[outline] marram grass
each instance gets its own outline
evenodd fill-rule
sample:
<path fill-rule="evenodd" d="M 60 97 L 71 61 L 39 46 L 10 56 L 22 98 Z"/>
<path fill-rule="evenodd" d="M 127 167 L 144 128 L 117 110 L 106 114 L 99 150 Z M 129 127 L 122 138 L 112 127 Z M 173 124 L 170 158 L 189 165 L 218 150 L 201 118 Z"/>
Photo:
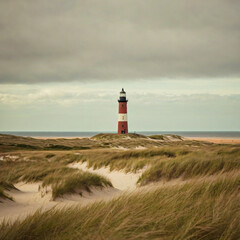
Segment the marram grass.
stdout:
<path fill-rule="evenodd" d="M 81 195 L 83 190 L 90 192 L 91 192 L 91 187 L 101 187 L 99 188 L 106 187 L 112 187 L 112 185 L 110 181 L 103 177 L 99 175 L 81 171 L 81 172 L 70 175 L 64 177 L 59 181 L 54 182 L 52 185 L 52 195 L 53 199 L 55 199 L 62 196 L 66 194 L 74 193 L 78 193 Z"/>
<path fill-rule="evenodd" d="M 153 182 L 156 182 L 164 180 L 170 180 L 178 178 L 188 179 L 197 177 L 214 175 L 223 172 L 223 173 L 240 170 L 240 148 L 238 147 L 212 145 L 214 146 L 202 146 L 199 148 L 188 147 L 184 146 L 162 147 L 157 148 L 140 150 L 116 151 L 111 150 L 99 151 L 87 151 L 77 156 L 73 155 L 74 161 L 87 162 L 88 166 L 95 169 L 103 167 L 108 167 L 112 170 L 124 170 L 127 172 L 136 172 L 142 169 L 147 168 L 138 182 L 143 185 Z"/>
<path fill-rule="evenodd" d="M 7 194 L 6 193 L 2 187 L 0 187 L 0 204 L 2 201 L 2 199 L 7 199 L 12 200 L 12 198 Z"/>
<path fill-rule="evenodd" d="M 13 184 L 10 183 L 6 181 L 0 181 L 0 199 L 0 203 L 2 202 L 1 200 L 4 199 L 14 200 L 5 192 L 7 190 L 16 189 Z"/>
<path fill-rule="evenodd" d="M 42 182 L 42 187 L 48 186 L 52 186 L 52 199 L 63 196 L 64 194 L 77 193 L 81 194 L 83 190 L 90 191 L 91 187 L 99 187 L 112 186 L 111 182 L 106 178 L 96 174 L 75 169 L 67 167 L 63 163 L 42 161 L 25 161 L 15 162 L 10 161 L 6 162 L 0 162 L 0 197 L 5 198 L 9 196 L 3 191 L 4 189 L 9 190 L 14 187 L 12 183 L 22 182 Z"/>
<path fill-rule="evenodd" d="M 182 156 L 177 157 L 173 159 L 165 159 L 154 163 L 149 169 L 144 172 L 138 181 L 142 186 L 151 182 L 155 182 L 163 180 L 169 180 L 178 178 L 189 179 L 198 176 L 208 176 L 220 173 L 224 173 L 233 171 L 240 170 L 240 150 L 239 155 L 228 153 L 229 154 L 210 153 L 202 152 L 194 152 L 190 154 Z"/>
<path fill-rule="evenodd" d="M 77 207 L 67 208 L 60 210 L 54 209 L 44 212 L 39 211 L 23 220 L 12 223 L 5 222 L 0 225 L 0 240 L 20 240 L 57 239 L 61 240 L 76 239 L 137 239 L 191 240 L 195 239 L 208 240 L 216 239 L 223 240 L 233 240 L 240 239 L 240 208 L 239 177 L 233 176 L 226 178 L 221 178 L 210 181 L 193 182 L 179 186 L 171 186 L 150 188 L 146 191 L 139 192 L 128 195 L 124 195 L 108 202 L 98 202 L 85 207 Z"/>

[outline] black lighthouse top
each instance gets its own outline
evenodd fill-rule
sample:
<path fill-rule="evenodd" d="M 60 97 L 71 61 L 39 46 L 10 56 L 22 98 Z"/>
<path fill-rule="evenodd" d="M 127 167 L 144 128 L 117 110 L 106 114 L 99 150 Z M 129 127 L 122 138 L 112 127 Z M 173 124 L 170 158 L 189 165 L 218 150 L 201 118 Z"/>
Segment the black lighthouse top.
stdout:
<path fill-rule="evenodd" d="M 118 101 L 119 102 L 127 102 L 128 100 L 126 98 L 126 91 L 125 93 L 124 88 L 122 88 L 122 91 L 120 93 L 120 97 Z"/>

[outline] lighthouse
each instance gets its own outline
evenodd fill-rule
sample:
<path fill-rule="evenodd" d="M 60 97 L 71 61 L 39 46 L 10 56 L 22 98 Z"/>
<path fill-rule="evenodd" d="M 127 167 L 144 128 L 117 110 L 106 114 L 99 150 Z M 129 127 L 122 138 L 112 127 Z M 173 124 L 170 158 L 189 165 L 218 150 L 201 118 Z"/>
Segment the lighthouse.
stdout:
<path fill-rule="evenodd" d="M 120 96 L 118 101 L 119 103 L 118 127 L 118 134 L 128 134 L 128 130 L 127 113 L 127 104 L 128 100 L 126 98 L 126 93 L 122 87 L 122 91 L 120 92 Z"/>

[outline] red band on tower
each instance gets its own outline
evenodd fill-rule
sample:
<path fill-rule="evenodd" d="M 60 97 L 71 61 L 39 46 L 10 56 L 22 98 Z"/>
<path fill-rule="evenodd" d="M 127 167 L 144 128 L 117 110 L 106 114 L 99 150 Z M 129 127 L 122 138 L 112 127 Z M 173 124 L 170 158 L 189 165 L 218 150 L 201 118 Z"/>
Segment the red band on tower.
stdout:
<path fill-rule="evenodd" d="M 118 101 L 119 103 L 119 110 L 118 127 L 118 134 L 126 134 L 128 133 L 128 129 L 127 112 L 127 101 L 129 100 L 126 100 L 126 93 L 123 88 L 122 91 L 120 93 L 120 97 Z"/>

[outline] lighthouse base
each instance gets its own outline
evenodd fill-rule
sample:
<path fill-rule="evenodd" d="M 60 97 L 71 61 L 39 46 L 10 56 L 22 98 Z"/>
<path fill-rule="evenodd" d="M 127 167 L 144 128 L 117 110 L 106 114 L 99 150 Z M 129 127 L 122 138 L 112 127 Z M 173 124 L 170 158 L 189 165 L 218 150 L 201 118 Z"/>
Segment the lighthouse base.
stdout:
<path fill-rule="evenodd" d="M 126 121 L 122 121 L 118 122 L 118 134 L 128 134 L 128 122 Z"/>

